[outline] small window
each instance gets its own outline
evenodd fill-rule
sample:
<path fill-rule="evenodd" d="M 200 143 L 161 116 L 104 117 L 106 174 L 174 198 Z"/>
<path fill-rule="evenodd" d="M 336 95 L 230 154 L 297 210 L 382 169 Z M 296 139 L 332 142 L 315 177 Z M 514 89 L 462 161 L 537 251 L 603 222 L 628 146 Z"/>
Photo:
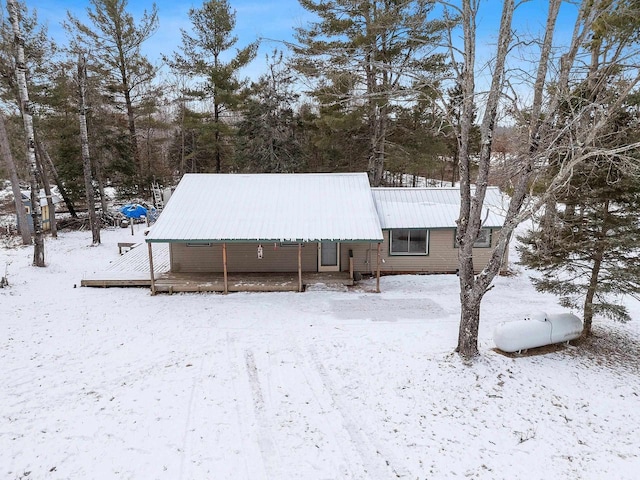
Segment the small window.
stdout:
<path fill-rule="evenodd" d="M 488 228 L 482 228 L 479 233 L 478 239 L 476 241 L 473 246 L 475 248 L 486 248 L 491 247 L 491 235 L 492 231 Z M 454 244 L 455 248 L 458 248 L 457 237 L 457 229 L 454 232 Z"/>
<path fill-rule="evenodd" d="M 187 242 L 186 245 L 188 247 L 210 247 L 212 244 L 209 242 L 203 243 L 199 243 Z"/>
<path fill-rule="evenodd" d="M 299 244 L 303 243 L 302 242 L 288 241 L 281 241 L 280 243 L 280 247 L 295 247 L 297 248 Z M 302 244 L 302 247 L 304 247 L 304 244 Z"/>
<path fill-rule="evenodd" d="M 422 229 L 395 229 L 390 231 L 390 237 L 391 241 L 390 246 L 390 255 L 428 255 L 428 230 Z"/>

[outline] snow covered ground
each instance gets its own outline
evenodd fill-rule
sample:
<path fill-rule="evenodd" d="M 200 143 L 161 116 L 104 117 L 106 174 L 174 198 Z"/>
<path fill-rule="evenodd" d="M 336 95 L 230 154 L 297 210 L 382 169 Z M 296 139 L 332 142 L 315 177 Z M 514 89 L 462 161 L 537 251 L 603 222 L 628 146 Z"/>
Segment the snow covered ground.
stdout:
<path fill-rule="evenodd" d="M 480 338 L 481 358 L 468 367 L 453 353 L 458 331 L 457 277 L 451 275 L 382 277 L 382 294 L 370 293 L 372 282 L 350 291 L 315 290 L 302 293 L 275 293 L 151 295 L 147 289 L 96 289 L 79 287 L 82 277 L 118 258 L 117 241 L 132 241 L 129 229 L 102 231 L 103 245 L 90 248 L 90 232 L 62 232 L 58 240 L 46 239 L 47 268 L 31 267 L 32 248 L 15 248 L 0 244 L 0 272 L 8 262 L 9 287 L 0 290 L 0 479 L 312 479 L 430 479 L 453 478 L 510 479 L 636 479 L 640 474 L 640 368 L 640 304 L 629 301 L 634 321 L 626 325 L 596 321 L 596 339 L 585 346 L 551 349 L 545 354 L 510 357 L 493 351 L 492 330 L 497 322 L 517 319 L 536 311 L 559 312 L 555 298 L 536 293 L 522 269 L 517 275 L 499 278 L 483 304 Z"/>

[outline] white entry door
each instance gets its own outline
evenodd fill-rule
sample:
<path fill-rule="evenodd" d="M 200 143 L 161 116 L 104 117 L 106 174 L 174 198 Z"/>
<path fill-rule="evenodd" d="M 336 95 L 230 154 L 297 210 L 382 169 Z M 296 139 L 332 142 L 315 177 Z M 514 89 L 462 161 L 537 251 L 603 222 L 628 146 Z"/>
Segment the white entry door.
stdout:
<path fill-rule="evenodd" d="M 323 241 L 318 243 L 318 271 L 321 272 L 340 271 L 340 243 L 338 242 Z"/>

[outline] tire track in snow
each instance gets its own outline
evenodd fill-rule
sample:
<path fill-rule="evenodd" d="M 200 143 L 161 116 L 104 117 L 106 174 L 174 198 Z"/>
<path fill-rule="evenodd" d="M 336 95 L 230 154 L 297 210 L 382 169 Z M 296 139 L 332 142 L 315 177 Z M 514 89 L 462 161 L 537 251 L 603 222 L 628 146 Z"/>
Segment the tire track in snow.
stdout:
<path fill-rule="evenodd" d="M 253 351 L 245 350 L 245 364 L 251 390 L 257 427 L 257 439 L 261 452 L 267 474 L 267 478 L 280 478 L 276 473 L 276 467 L 273 460 L 281 460 L 279 453 L 275 446 L 270 429 L 270 423 L 267 416 L 264 397 L 258 376 L 258 371 Z"/>
<path fill-rule="evenodd" d="M 185 477 L 185 466 L 192 441 L 192 437 L 193 429 L 191 425 L 192 419 L 194 417 L 195 403 L 195 396 L 198 385 L 202 380 L 203 376 L 205 359 L 202 357 L 199 363 L 200 363 L 197 375 L 193 378 L 190 392 L 184 429 L 182 439 L 182 445 L 179 472 L 179 479 L 189 478 L 188 471 Z"/>
<path fill-rule="evenodd" d="M 352 409 L 342 400 L 326 369 L 322 363 L 314 346 L 309 346 L 309 353 L 313 366 L 331 399 L 332 405 L 340 414 L 343 420 L 343 425 L 350 437 L 355 450 L 359 453 L 366 471 L 371 479 L 396 478 L 408 478 L 411 473 L 402 469 L 400 472 L 397 466 L 401 465 L 388 450 L 375 439 L 375 433 L 367 433 L 364 429 L 366 424 L 357 412 Z"/>
<path fill-rule="evenodd" d="M 323 426 L 337 445 L 341 460 L 338 467 L 341 478 L 352 479 L 362 479 L 367 478 L 367 468 L 360 452 L 354 443 L 352 437 L 347 428 L 341 428 L 329 419 Z M 336 413 L 339 418 L 343 418 L 342 412 L 337 409 L 331 393 L 326 387 L 325 383 L 318 373 L 315 362 L 309 360 L 307 355 L 296 344 L 294 355 L 301 368 L 304 383 L 308 386 L 310 392 L 320 408 L 320 413 L 324 419 L 323 411 Z M 359 462 L 354 461 L 352 455 L 360 457 L 363 461 Z"/>
<path fill-rule="evenodd" d="M 322 381 L 314 374 L 315 370 L 302 350 L 296 345 L 265 352 L 266 356 L 257 357 L 252 350 L 245 350 L 245 359 L 254 407 L 258 431 L 258 441 L 269 479 L 291 478 L 292 472 L 310 479 L 344 478 L 354 480 L 364 480 L 369 478 L 362 463 L 357 461 L 358 455 L 346 430 L 336 426 L 336 417 L 340 426 L 340 414 L 335 409 Z M 295 445 L 290 443 L 292 433 L 298 440 Z M 287 445 L 286 451 L 280 451 L 279 445 Z M 304 398 L 313 400 L 304 402 Z"/>
<path fill-rule="evenodd" d="M 234 402 L 238 427 L 245 452 L 244 457 L 244 478 L 252 480 L 258 480 L 264 478 L 269 478 L 267 474 L 266 463 L 261 450 L 255 448 L 254 439 L 254 430 L 251 425 L 251 417 L 255 417 L 255 411 L 251 413 L 251 408 L 242 400 L 250 395 L 245 391 L 247 386 L 251 389 L 251 385 L 245 384 L 243 380 L 247 377 L 241 372 L 246 372 L 246 359 L 241 357 L 237 349 L 237 337 L 233 334 L 227 333 L 227 353 L 228 367 L 231 373 Z M 262 457 L 262 462 L 258 461 Z"/>

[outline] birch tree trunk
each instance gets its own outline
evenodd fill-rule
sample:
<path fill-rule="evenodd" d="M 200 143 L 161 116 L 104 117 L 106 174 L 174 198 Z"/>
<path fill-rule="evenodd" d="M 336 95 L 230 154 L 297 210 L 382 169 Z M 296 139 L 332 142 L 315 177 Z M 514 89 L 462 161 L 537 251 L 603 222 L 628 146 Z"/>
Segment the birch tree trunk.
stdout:
<path fill-rule="evenodd" d="M 91 166 L 87 125 L 86 116 L 87 107 L 85 98 L 87 73 L 86 72 L 86 59 L 80 54 L 78 61 L 78 74 L 79 96 L 80 105 L 79 106 L 79 118 L 81 142 L 81 148 L 87 205 L 90 225 L 92 233 L 92 245 L 97 245 L 101 243 L 100 234 L 100 227 L 97 220 L 95 205 L 95 195 L 92 181 Z"/>
<path fill-rule="evenodd" d="M 20 232 L 22 239 L 23 245 L 30 245 L 32 241 L 25 208 L 22 202 L 22 198 L 17 171 L 11 150 L 9 146 L 9 141 L 6 130 L 4 118 L 0 112 L 0 154 L 4 160 L 10 178 L 19 227 Z"/>
<path fill-rule="evenodd" d="M 20 29 L 19 12 L 16 0 L 7 0 L 7 7 L 12 24 L 16 53 L 16 76 L 19 92 L 21 109 L 26 136 L 27 152 L 27 158 L 30 174 L 30 180 L 32 213 L 34 232 L 34 253 L 33 266 L 45 267 L 44 237 L 42 225 L 42 217 L 40 203 L 38 179 L 40 175 L 36 159 L 35 146 L 35 139 L 32 115 L 27 86 L 24 41 Z"/>

